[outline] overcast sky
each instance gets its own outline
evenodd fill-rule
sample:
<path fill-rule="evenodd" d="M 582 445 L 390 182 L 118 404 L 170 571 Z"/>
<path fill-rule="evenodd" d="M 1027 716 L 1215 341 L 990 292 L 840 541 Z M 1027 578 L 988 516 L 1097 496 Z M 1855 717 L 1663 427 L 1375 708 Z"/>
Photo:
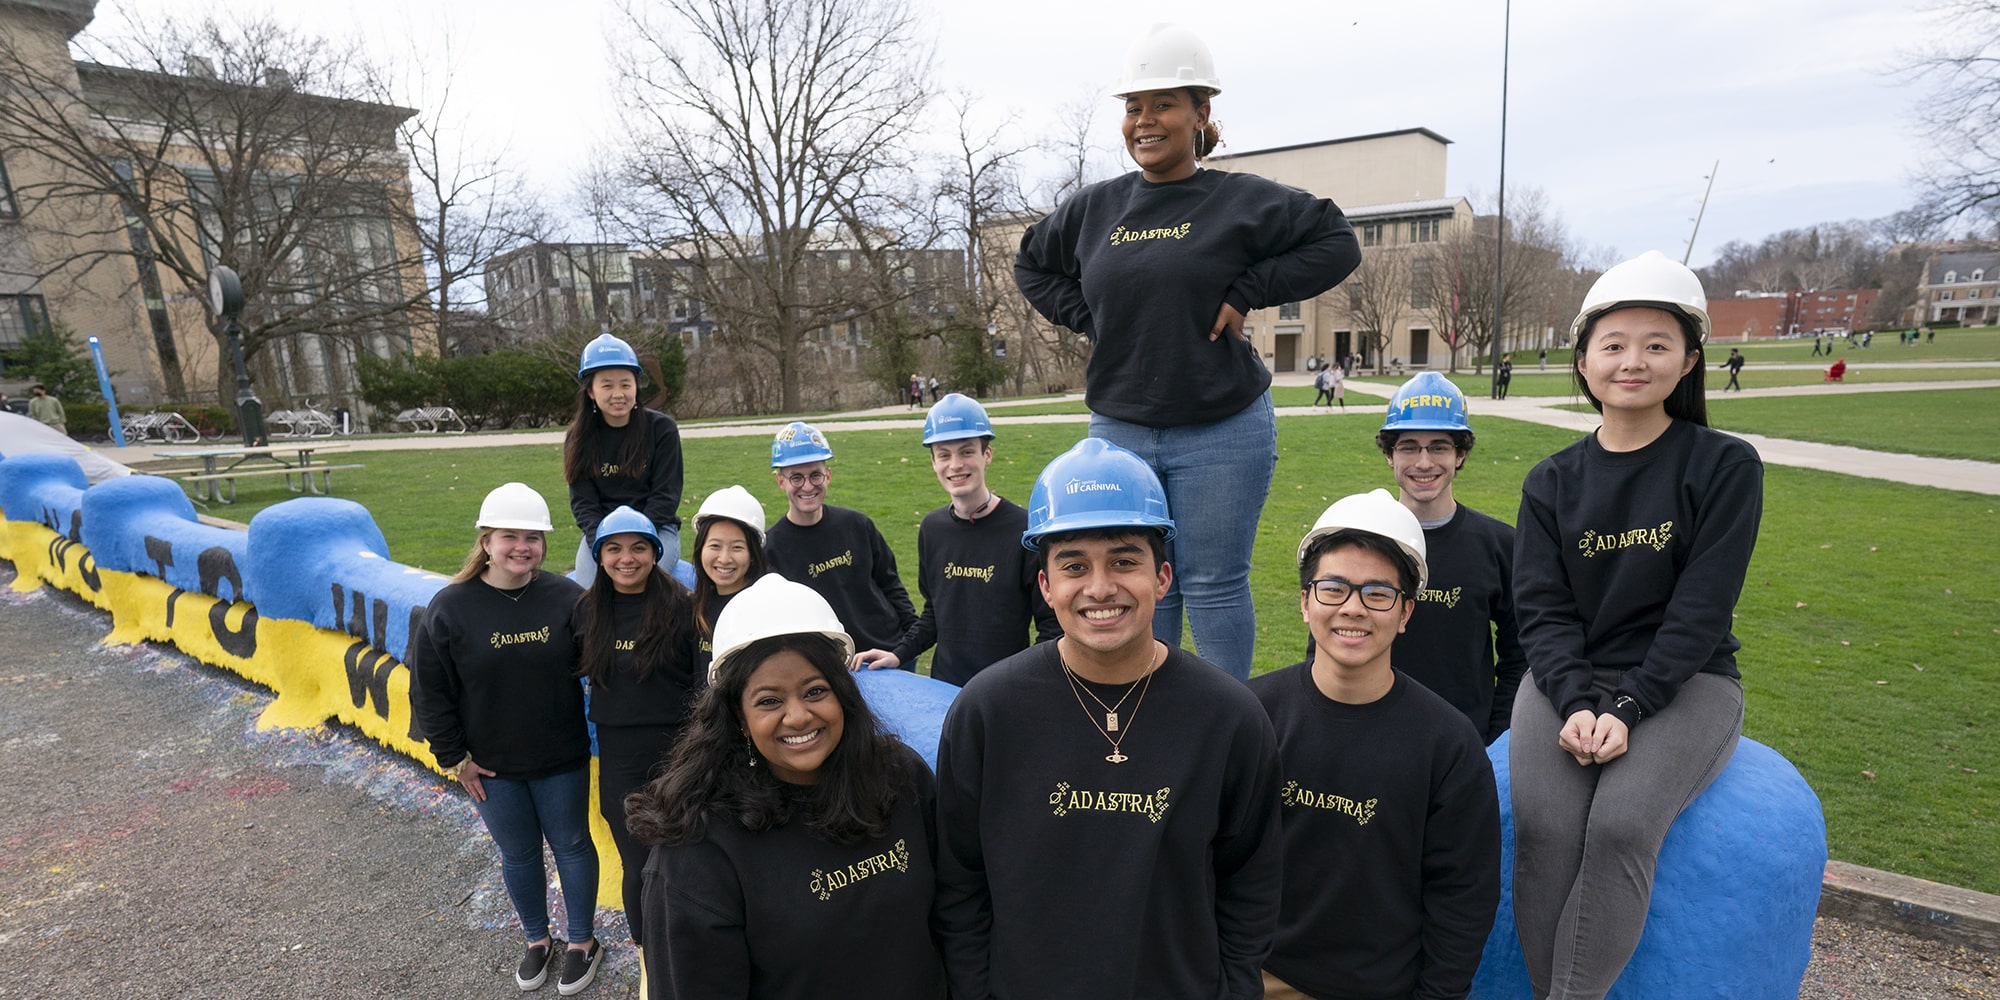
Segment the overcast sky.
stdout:
<path fill-rule="evenodd" d="M 1652 248 L 1681 257 L 1712 164 L 1722 162 L 1690 262 L 1705 264 L 1721 244 L 1820 222 L 1876 218 L 1910 206 L 1920 146 L 1908 121 L 1927 90 L 1890 72 L 1934 27 L 1916 4 L 1877 0 L 1684 0 L 1611 4 L 1597 0 L 1524 0 L 1513 8 L 1507 131 L 1507 187 L 1540 187 L 1577 237 L 1628 257 Z M 1450 138 L 1448 192 L 1492 194 L 1498 186 L 1503 18 L 1500 1 L 1160 0 L 1137 8 L 1068 0 L 912 0 L 935 38 L 939 83 L 983 95 L 988 108 L 1017 110 L 1024 140 L 1046 131 L 1061 105 L 1101 92 L 1115 79 L 1123 49 L 1154 21 L 1180 21 L 1208 38 L 1225 91 L 1213 104 L 1232 153 L 1419 126 Z M 449 25 L 452 96 L 479 145 L 507 151 L 539 189 L 560 197 L 617 132 L 607 54 L 622 22 L 614 0 L 365 0 L 292 2 L 271 6 L 286 23 L 326 35 L 362 34 L 379 51 L 419 49 L 444 64 L 440 26 Z M 142 18 L 207 9 L 202 0 L 101 0 L 93 33 L 118 31 L 128 12 Z M 1117 103 L 1101 95 L 1099 135 L 1108 152 L 1117 141 Z"/>

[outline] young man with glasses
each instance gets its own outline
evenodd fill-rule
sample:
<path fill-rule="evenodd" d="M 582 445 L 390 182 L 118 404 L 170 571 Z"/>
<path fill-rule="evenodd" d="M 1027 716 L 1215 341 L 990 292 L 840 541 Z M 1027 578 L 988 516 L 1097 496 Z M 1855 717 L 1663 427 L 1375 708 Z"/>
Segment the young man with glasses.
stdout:
<path fill-rule="evenodd" d="M 1421 523 L 1429 553 L 1430 583 L 1418 594 L 1413 626 L 1394 641 L 1396 666 L 1464 712 L 1488 745 L 1509 727 L 1514 697 L 1526 669 L 1526 656 L 1518 636 L 1512 592 L 1513 527 L 1454 500 L 1453 482 L 1475 443 L 1464 394 L 1440 373 L 1424 372 L 1405 383 L 1392 398 L 1377 441 L 1395 476 L 1398 499 Z"/>
<path fill-rule="evenodd" d="M 1380 489 L 1344 498 L 1329 507 L 1299 545 L 1300 610 L 1315 645 L 1308 661 L 1254 678 L 1248 683 L 1277 730 L 1284 875 L 1278 931 L 1263 973 L 1268 1000 L 1344 997 L 1466 997 L 1495 917 L 1500 891 L 1500 838 L 1497 794 L 1491 765 L 1475 729 L 1456 708 L 1391 665 L 1396 638 L 1408 625 L 1426 583 L 1426 535 L 1412 513 Z"/>
<path fill-rule="evenodd" d="M 899 575 L 895 556 L 870 518 L 859 511 L 824 503 L 832 474 L 826 463 L 834 456 L 822 432 L 807 423 L 792 422 L 778 432 L 771 447 L 775 481 L 787 498 L 787 514 L 767 530 L 764 543 L 768 569 L 818 592 L 828 601 L 859 648 L 888 648 L 902 638 L 916 618 L 915 608 Z"/>

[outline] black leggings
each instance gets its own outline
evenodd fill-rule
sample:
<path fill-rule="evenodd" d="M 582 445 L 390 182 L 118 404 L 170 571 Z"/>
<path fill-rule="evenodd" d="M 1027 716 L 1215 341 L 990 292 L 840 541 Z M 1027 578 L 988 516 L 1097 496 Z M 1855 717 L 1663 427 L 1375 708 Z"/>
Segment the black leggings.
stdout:
<path fill-rule="evenodd" d="M 665 766 L 665 757 L 678 731 L 675 727 L 660 726 L 600 727 L 596 727 L 599 749 L 599 776 L 598 787 L 600 811 L 608 825 L 622 864 L 622 900 L 633 941 L 641 941 L 641 895 L 642 873 L 651 849 L 635 840 L 626 828 L 624 798 L 659 775 Z"/>

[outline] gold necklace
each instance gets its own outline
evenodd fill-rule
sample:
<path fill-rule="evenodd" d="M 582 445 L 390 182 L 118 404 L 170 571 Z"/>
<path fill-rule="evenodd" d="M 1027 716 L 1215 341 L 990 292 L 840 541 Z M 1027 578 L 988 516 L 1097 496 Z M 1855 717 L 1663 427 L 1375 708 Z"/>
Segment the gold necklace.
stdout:
<path fill-rule="evenodd" d="M 1140 692 L 1131 717 L 1120 731 L 1115 707 L 1106 707 L 1106 725 L 1099 725 L 1095 715 L 1083 701 L 1081 693 L 1088 693 L 1101 707 L 1105 707 L 1101 699 L 1088 689 L 1067 664 L 1058 647 L 1057 652 L 1059 664 L 1079 704 L 1092 724 L 1111 745 L 1112 752 L 1103 759 L 1117 765 L 1129 760 L 1129 756 L 1122 753 L 1120 746 L 1133 726 L 1158 665 L 1163 658 L 1163 646 L 1151 662 L 1142 678 L 1133 682 L 1126 692 L 1128 698 L 1135 689 Z M 1126 698 L 1122 697 L 1117 704 L 1121 706 Z M 1115 738 L 1111 734 L 1114 730 L 1120 733 Z"/>

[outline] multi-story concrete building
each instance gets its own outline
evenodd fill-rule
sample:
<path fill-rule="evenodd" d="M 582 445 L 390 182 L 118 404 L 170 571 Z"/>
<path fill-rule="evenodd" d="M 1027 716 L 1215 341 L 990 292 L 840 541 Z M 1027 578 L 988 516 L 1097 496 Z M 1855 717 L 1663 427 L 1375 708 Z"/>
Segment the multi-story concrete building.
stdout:
<path fill-rule="evenodd" d="M 41 102 L 40 121 L 26 114 L 10 117 L 11 138 L 0 147 L 0 349 L 52 320 L 100 340 L 119 397 L 127 403 L 215 401 L 224 358 L 199 283 L 233 251 L 279 246 L 259 280 L 271 292 L 248 309 L 294 318 L 271 326 L 252 360 L 252 375 L 268 406 L 310 395 L 329 405 L 351 405 L 355 354 L 435 351 L 435 324 L 423 305 L 426 282 L 413 228 L 407 160 L 396 144 L 396 127 L 412 110 L 301 93 L 286 72 L 271 67 L 255 85 L 219 80 L 210 61 L 189 54 L 184 75 L 74 61 L 68 43 L 94 20 L 95 0 L 0 0 L 0 87 L 18 107 Z M 189 134 L 227 135 L 253 105 L 286 122 L 288 139 L 256 150 L 256 166 L 245 166 L 246 149 L 203 145 Z M 243 207 L 227 187 L 248 178 L 250 214 L 286 218 L 289 231 L 270 231 L 222 214 Z M 317 181 L 342 186 L 338 208 L 315 215 L 294 211 Z M 308 133 L 338 147 L 342 174 L 317 174 L 332 161 L 301 148 Z M 101 166 L 117 172 L 131 198 L 90 170 Z M 176 122 L 150 116 L 168 105 L 184 116 Z M 36 127 L 62 133 L 47 141 L 34 141 Z"/>

